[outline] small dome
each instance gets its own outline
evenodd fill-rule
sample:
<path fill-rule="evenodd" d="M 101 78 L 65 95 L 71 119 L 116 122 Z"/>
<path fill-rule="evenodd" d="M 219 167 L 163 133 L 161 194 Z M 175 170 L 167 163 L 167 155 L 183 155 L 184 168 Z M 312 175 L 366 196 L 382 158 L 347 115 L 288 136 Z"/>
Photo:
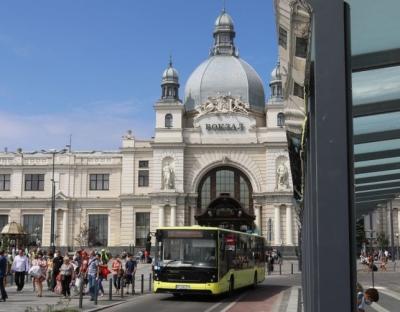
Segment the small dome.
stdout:
<path fill-rule="evenodd" d="M 279 60 L 276 66 L 271 73 L 271 77 L 270 81 L 272 82 L 274 81 L 281 80 L 281 72 L 280 63 Z"/>
<path fill-rule="evenodd" d="M 172 68 L 172 64 L 170 61 L 168 68 L 163 72 L 162 79 L 162 83 L 178 83 L 179 79 L 179 75 L 177 70 L 173 67 Z"/>
<path fill-rule="evenodd" d="M 229 14 L 224 11 L 217 17 L 217 18 L 215 22 L 215 26 L 217 27 L 221 26 L 228 27 L 226 26 L 233 28 L 234 25 L 233 20 Z"/>

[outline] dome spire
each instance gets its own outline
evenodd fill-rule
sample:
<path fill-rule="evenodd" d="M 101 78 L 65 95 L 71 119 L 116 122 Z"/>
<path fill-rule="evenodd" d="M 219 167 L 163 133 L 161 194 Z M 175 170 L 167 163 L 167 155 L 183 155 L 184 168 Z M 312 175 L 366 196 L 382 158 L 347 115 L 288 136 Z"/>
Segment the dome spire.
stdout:
<path fill-rule="evenodd" d="M 211 55 L 231 55 L 236 56 L 236 48 L 234 44 L 234 40 L 235 34 L 233 21 L 231 17 L 225 10 L 225 0 L 224 5 L 222 13 L 218 16 L 216 20 L 213 34 L 214 38 L 214 44 L 211 50 Z"/>
<path fill-rule="evenodd" d="M 168 100 L 172 99 L 177 100 L 179 99 L 179 75 L 177 71 L 173 66 L 172 60 L 172 56 L 170 53 L 169 59 L 168 66 L 163 73 L 162 77 L 162 81 L 161 85 L 162 91 L 161 99 L 164 100 Z"/>
<path fill-rule="evenodd" d="M 282 80 L 281 71 L 280 60 L 278 56 L 277 64 L 271 73 L 270 84 L 269 84 L 271 91 L 271 100 L 274 101 L 280 101 L 283 99 L 282 90 Z"/>

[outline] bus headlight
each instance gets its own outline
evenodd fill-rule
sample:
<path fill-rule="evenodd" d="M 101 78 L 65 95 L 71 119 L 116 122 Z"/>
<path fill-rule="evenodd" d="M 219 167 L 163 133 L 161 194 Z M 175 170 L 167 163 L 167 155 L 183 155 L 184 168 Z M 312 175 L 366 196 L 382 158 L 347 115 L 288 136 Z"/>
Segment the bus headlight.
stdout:
<path fill-rule="evenodd" d="M 217 280 L 215 275 L 212 275 L 211 280 L 211 282 L 216 282 L 216 280 Z"/>

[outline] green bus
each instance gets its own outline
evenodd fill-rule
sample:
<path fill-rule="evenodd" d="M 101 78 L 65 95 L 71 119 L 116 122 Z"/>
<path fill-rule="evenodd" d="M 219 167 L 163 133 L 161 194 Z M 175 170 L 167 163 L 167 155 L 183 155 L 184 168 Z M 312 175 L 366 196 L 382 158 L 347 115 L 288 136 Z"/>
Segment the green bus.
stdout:
<path fill-rule="evenodd" d="M 257 235 L 214 227 L 189 226 L 185 227 L 163 227 L 156 230 L 156 249 L 154 265 L 154 293 L 171 293 L 175 295 L 188 294 L 202 294 L 217 295 L 223 293 L 230 293 L 235 289 L 252 285 L 255 286 L 265 279 L 264 244 L 264 238 Z"/>

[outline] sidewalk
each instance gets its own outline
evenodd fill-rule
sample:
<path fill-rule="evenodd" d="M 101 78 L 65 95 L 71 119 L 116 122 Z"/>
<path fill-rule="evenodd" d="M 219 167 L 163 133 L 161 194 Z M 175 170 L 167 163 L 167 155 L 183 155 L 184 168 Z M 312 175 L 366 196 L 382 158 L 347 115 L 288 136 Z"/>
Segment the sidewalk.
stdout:
<path fill-rule="evenodd" d="M 117 296 L 114 294 L 115 290 L 113 289 L 112 301 L 109 300 L 109 280 L 103 281 L 103 285 L 105 293 L 104 297 L 98 297 L 98 302 L 97 307 L 87 294 L 83 298 L 83 308 L 79 310 L 79 296 L 73 296 L 69 299 L 65 299 L 47 290 L 44 286 L 43 297 L 37 297 L 35 292 L 33 290 L 33 286 L 31 282 L 25 283 L 24 289 L 20 292 L 16 292 L 16 285 L 6 287 L 9 299 L 5 302 L 0 302 L 0 312 L 10 312 L 57 311 L 66 311 L 70 312 L 75 311 L 96 311 L 131 300 L 141 293 L 141 274 L 144 274 L 144 294 L 150 293 L 149 288 L 149 274 L 151 271 L 151 265 L 145 264 L 139 264 L 136 275 L 135 284 L 135 295 L 125 294 L 125 289 L 123 299 L 120 294 Z"/>

